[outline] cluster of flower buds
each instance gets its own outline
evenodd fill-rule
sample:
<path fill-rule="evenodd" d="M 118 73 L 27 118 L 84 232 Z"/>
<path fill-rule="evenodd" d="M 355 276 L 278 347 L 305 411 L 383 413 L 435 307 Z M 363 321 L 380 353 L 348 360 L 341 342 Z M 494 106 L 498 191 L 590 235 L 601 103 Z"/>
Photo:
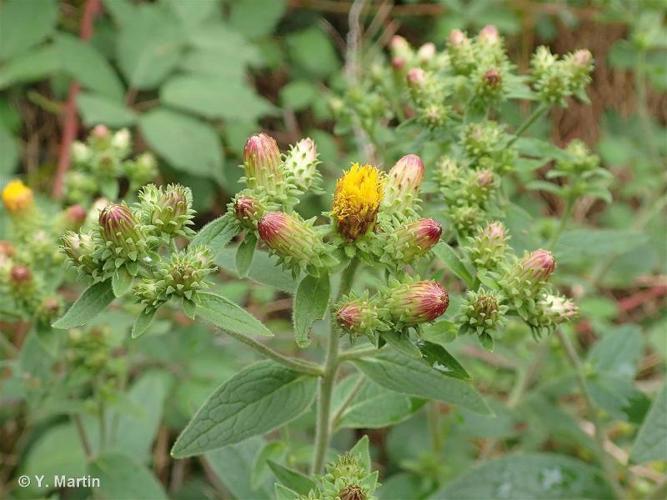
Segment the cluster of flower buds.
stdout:
<path fill-rule="evenodd" d="M 509 238 L 503 224 L 497 221 L 486 224 L 488 225 L 478 227 L 476 234 L 470 240 L 466 248 L 473 263 L 478 270 L 483 270 L 496 271 L 505 259 L 505 254 L 507 250 L 507 241 Z"/>
<path fill-rule="evenodd" d="M 498 123 L 491 121 L 472 123 L 462 130 L 461 142 L 471 167 L 475 169 L 488 169 L 500 174 L 506 173 L 513 170 L 513 164 L 517 157 L 517 153 L 514 147 L 508 147 L 509 137 L 504 130 Z"/>
<path fill-rule="evenodd" d="M 389 49 L 391 60 L 391 65 L 394 71 L 405 73 L 416 67 L 427 68 L 436 68 L 442 66 L 445 62 L 442 54 L 439 54 L 434 44 L 430 41 L 415 49 L 411 45 L 405 38 L 399 35 L 394 35 L 389 42 Z"/>
<path fill-rule="evenodd" d="M 157 176 L 157 163 L 154 157 L 149 153 L 145 153 L 133 159 L 128 158 L 131 151 L 132 142 L 130 133 L 126 128 L 113 132 L 103 125 L 97 125 L 91 131 L 85 142 L 75 141 L 72 146 L 72 154 L 73 168 L 69 170 L 65 178 L 66 196 L 69 201 L 77 203 L 89 203 L 96 193 L 100 192 L 104 195 L 112 199 L 116 198 L 119 188 L 119 179 L 128 178 L 130 191 L 134 191 Z"/>
<path fill-rule="evenodd" d="M 210 249 L 202 246 L 194 246 L 182 251 L 175 252 L 166 260 L 161 261 L 151 277 L 145 278 L 133 288 L 133 292 L 137 300 L 145 305 L 148 310 L 155 310 L 172 298 L 181 299 L 185 312 L 194 312 L 196 293 L 209 287 L 208 276 L 216 270 Z"/>
<path fill-rule="evenodd" d="M 193 231 L 189 227 L 192 223 L 194 212 L 192 208 L 192 194 L 190 189 L 181 185 L 171 184 L 165 187 L 149 184 L 142 189 L 139 194 L 139 200 L 140 220 L 145 226 L 149 234 L 168 239 L 178 236 L 189 237 L 193 235 Z"/>
<path fill-rule="evenodd" d="M 611 202 L 611 197 L 608 188 L 612 176 L 609 172 L 601 167 L 599 157 L 591 153 L 585 144 L 578 140 L 572 140 L 563 152 L 562 156 L 557 158 L 555 167 L 547 172 L 546 177 L 550 179 L 559 179 L 566 182 L 559 187 L 560 193 L 564 199 L 574 200 L 583 195 L 593 196 Z"/>
<path fill-rule="evenodd" d="M 417 67 L 409 70 L 406 75 L 406 84 L 409 90 L 414 107 L 414 111 L 420 123 L 431 129 L 436 129 L 444 126 L 450 115 L 450 108 L 444 103 L 447 96 L 447 90 L 441 79 L 434 73 L 425 71 L 421 68 Z"/>
<path fill-rule="evenodd" d="M 449 304 L 449 294 L 438 282 L 429 280 L 421 281 L 412 279 L 401 281 L 392 279 L 388 287 L 369 299 L 367 295 L 362 298 L 346 297 L 337 305 L 336 318 L 342 332 L 348 334 L 353 338 L 363 334 L 374 340 L 385 331 L 400 331 L 434 321 L 445 312 Z"/>
<path fill-rule="evenodd" d="M 299 496 L 295 494 L 295 498 L 306 500 L 336 499 L 343 500 L 373 500 L 375 491 L 378 486 L 378 473 L 365 469 L 357 456 L 347 453 L 338 457 L 336 461 L 328 465 L 325 473 L 316 478 L 317 488 L 310 491 L 307 495 Z"/>
<path fill-rule="evenodd" d="M 463 334 L 473 333 L 478 335 L 480 341 L 487 349 L 492 350 L 494 345 L 493 334 L 505 323 L 505 315 L 510 307 L 502 303 L 502 297 L 497 293 L 487 290 L 482 289 L 477 291 L 469 291 L 466 296 L 465 301 L 460 308 L 457 320 L 460 326 L 460 332 Z"/>
<path fill-rule="evenodd" d="M 542 46 L 537 49 L 531 61 L 532 72 L 531 76 L 533 88 L 543 102 L 551 105 L 556 104 L 563 106 L 567 98 L 573 95 L 585 100 L 585 87 L 589 84 L 591 79 L 590 75 L 593 69 L 593 58 L 590 51 L 584 49 L 578 50 L 561 58 L 551 53 L 547 47 Z"/>

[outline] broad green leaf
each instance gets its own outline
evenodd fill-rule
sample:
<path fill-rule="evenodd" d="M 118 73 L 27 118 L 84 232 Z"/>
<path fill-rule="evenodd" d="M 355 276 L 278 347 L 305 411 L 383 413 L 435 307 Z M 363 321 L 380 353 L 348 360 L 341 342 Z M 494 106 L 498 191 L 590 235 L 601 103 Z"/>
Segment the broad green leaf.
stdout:
<path fill-rule="evenodd" d="M 251 484 L 254 488 L 258 488 L 266 479 L 269 475 L 270 471 L 268 463 L 269 459 L 275 461 L 283 458 L 288 450 L 288 444 L 284 441 L 271 441 L 273 442 L 266 443 L 256 457 L 254 463 L 251 474 Z"/>
<path fill-rule="evenodd" d="M 624 325 L 608 333 L 595 343 L 588 356 L 587 360 L 598 373 L 604 373 L 631 380 L 635 377 L 638 362 L 641 358 L 643 349 L 643 340 L 638 325 Z"/>
<path fill-rule="evenodd" d="M 194 29 L 206 21 L 217 18 L 220 10 L 220 0 L 197 0 L 196 9 L 191 3 L 181 0 L 163 0 L 173 12 L 176 18 L 189 30 Z"/>
<path fill-rule="evenodd" d="M 298 283 L 290 273 L 280 268 L 276 258 L 271 256 L 266 251 L 256 250 L 253 261 L 248 271 L 248 278 L 258 283 L 263 284 L 290 293 L 294 293 L 297 287 Z M 215 263 L 225 270 L 232 273 L 236 273 L 235 258 L 235 253 L 234 249 L 227 248 L 218 253 Z"/>
<path fill-rule="evenodd" d="M 433 251 L 438 258 L 443 261 L 449 270 L 454 274 L 465 282 L 468 287 L 472 287 L 474 284 L 474 278 L 463 263 L 454 249 L 444 242 L 441 242 L 435 246 Z"/>
<path fill-rule="evenodd" d="M 145 307 L 137 316 L 132 327 L 131 338 L 137 338 L 144 334 L 150 327 L 157 311 L 154 307 Z"/>
<path fill-rule="evenodd" d="M 287 44 L 290 56 L 295 64 L 315 76 L 320 77 L 325 77 L 336 71 L 339 67 L 340 63 L 334 47 L 330 38 L 320 29 L 316 27 L 312 27 L 305 30 L 290 35 L 287 39 Z"/>
<path fill-rule="evenodd" d="M 536 454 L 512 455 L 486 462 L 465 473 L 448 484 L 432 497 L 436 499 L 476 499 L 495 500 L 493 499 L 555 499 L 592 498 L 596 499 L 613 498 L 613 494 L 599 470 L 578 460 L 569 457 L 553 454 Z"/>
<path fill-rule="evenodd" d="M 68 329 L 84 325 L 105 309 L 115 298 L 112 288 L 110 278 L 108 280 L 94 284 L 87 288 L 77 300 L 72 305 L 65 314 L 53 324 L 53 328 L 64 329 Z"/>
<path fill-rule="evenodd" d="M 109 98 L 121 105 L 124 92 L 123 84 L 111 65 L 95 47 L 72 35 L 61 33 L 55 39 L 55 46 L 61 60 L 61 67 L 66 73 L 83 87 L 94 91 L 98 94 Z"/>
<path fill-rule="evenodd" d="M 298 493 L 290 489 L 279 483 L 274 483 L 275 493 L 275 500 L 298 500 L 303 496 Z"/>
<path fill-rule="evenodd" d="M 210 55 L 217 54 L 218 61 L 222 60 L 226 61 L 230 66 L 236 64 L 243 66 L 250 64 L 256 65 L 260 63 L 262 59 L 257 48 L 249 43 L 241 34 L 221 23 L 216 23 L 203 26 L 197 30 L 190 33 L 190 43 L 195 52 L 201 52 Z M 205 68 L 200 65 L 196 68 L 190 67 L 198 73 L 220 75 L 228 73 L 221 73 L 213 67 L 209 68 Z"/>
<path fill-rule="evenodd" d="M 112 276 L 112 286 L 113 292 L 116 297 L 121 297 L 130 290 L 133 281 L 133 277 L 123 268 L 118 268 Z"/>
<path fill-rule="evenodd" d="M 55 47 L 48 45 L 34 48 L 23 54 L 12 59 L 2 67 L 2 71 L 0 71 L 0 90 L 18 83 L 30 82 L 42 79 L 51 74 L 55 73 L 60 70 L 61 62 Z"/>
<path fill-rule="evenodd" d="M 337 428 L 382 428 L 399 423 L 410 417 L 421 405 L 414 405 L 410 397 L 387 389 L 367 379 L 362 387 L 341 415 L 337 423 Z M 334 399 L 342 403 L 345 399 L 346 393 L 352 389 L 350 385 L 340 383 L 336 388 Z M 352 377 L 352 381 L 358 381 L 357 377 Z M 338 412 L 339 404 L 336 409 Z"/>
<path fill-rule="evenodd" d="M 75 477 L 84 475 L 86 471 L 86 460 L 79 436 L 73 424 L 68 422 L 54 425 L 44 431 L 31 445 L 26 456 L 22 461 L 21 474 L 26 474 L 32 477 L 36 475 L 43 475 L 50 479 L 55 475 L 64 475 L 68 477 Z M 32 488 L 37 485 L 33 483 Z"/>
<path fill-rule="evenodd" d="M 116 102 L 102 95 L 82 92 L 77 97 L 77 103 L 85 124 L 91 126 L 99 123 L 103 123 L 111 127 L 122 127 L 131 125 L 136 121 L 137 117 L 136 113 L 132 110 L 128 108 L 121 102 Z"/>
<path fill-rule="evenodd" d="M 624 254 L 646 243 L 648 239 L 647 235 L 632 230 L 598 229 L 589 228 L 564 231 L 554 249 L 558 262 L 567 263 L 584 261 L 597 258 Z"/>
<path fill-rule="evenodd" d="M 294 491 L 303 495 L 307 495 L 311 489 L 315 489 L 316 483 L 307 476 L 300 472 L 277 463 L 273 461 L 269 460 L 268 463 L 273 473 L 280 483 Z"/>
<path fill-rule="evenodd" d="M 394 391 L 414 396 L 437 400 L 461 406 L 479 413 L 488 414 L 490 411 L 483 399 L 470 384 L 457 379 L 445 376 L 428 366 L 421 360 L 414 359 L 403 355 L 395 351 L 384 350 L 375 356 L 354 361 L 361 371 L 378 384 Z"/>
<path fill-rule="evenodd" d="M 88 473 L 95 478 L 99 478 L 100 483 L 99 490 L 100 497 L 114 499 L 129 498 L 158 500 L 167 498 L 161 484 L 147 468 L 137 463 L 128 455 L 117 453 L 105 453 L 96 458 L 88 467 Z"/>
<path fill-rule="evenodd" d="M 392 331 L 382 332 L 382 339 L 386 341 L 390 346 L 399 352 L 407 356 L 419 359 L 421 359 L 422 355 L 420 351 L 412 342 L 407 333 Z"/>
<path fill-rule="evenodd" d="M 655 460 L 667 460 L 667 385 L 664 385 L 662 389 L 656 397 L 635 439 L 631 452 L 631 459 L 636 463 L 642 463 Z"/>
<path fill-rule="evenodd" d="M 294 300 L 293 315 L 296 342 L 302 348 L 307 347 L 310 343 L 310 332 L 312 325 L 315 321 L 323 318 L 328 306 L 329 298 L 331 289 L 330 280 L 328 273 L 322 273 L 321 277 L 315 277 L 308 275 L 302 279 L 297 289 Z"/>
<path fill-rule="evenodd" d="M 181 58 L 184 45 L 184 36 L 177 21 L 168 10 L 159 5 L 151 5 L 143 4 L 135 7 L 133 14 L 124 18 L 117 36 L 116 55 L 120 67 L 128 82 L 130 87 L 141 90 L 146 90 L 156 88 L 176 66 Z"/>
<path fill-rule="evenodd" d="M 285 0 L 236 0 L 230 6 L 230 14 L 229 21 L 230 25 L 245 35 L 252 38 L 271 34 L 273 30 L 286 10 L 287 5 Z"/>
<path fill-rule="evenodd" d="M 160 92 L 160 96 L 163 103 L 209 118 L 221 118 L 231 120 L 243 119 L 248 120 L 254 120 L 264 115 L 272 113 L 274 109 L 272 105 L 254 92 L 247 83 L 241 82 L 237 84 L 214 77 L 202 76 L 175 76 L 163 85 Z M 224 86 L 224 91 L 219 90 Z"/>
<path fill-rule="evenodd" d="M 58 2 L 54 0 L 6 0 L 0 4 L 0 61 L 4 61 L 27 50 L 46 38 L 53 32 L 56 26 L 58 14 Z"/>
<path fill-rule="evenodd" d="M 144 373 L 130 388 L 127 397 L 139 411 L 135 412 L 126 411 L 126 405 L 121 405 L 118 412 L 113 414 L 110 420 L 116 422 L 114 426 L 115 431 L 112 443 L 112 450 L 126 453 L 138 461 L 145 462 L 149 460 L 155 437 L 159 427 L 165 401 L 168 394 L 171 378 L 167 373 L 155 371 Z"/>
<path fill-rule="evenodd" d="M 283 105 L 296 111 L 306 108 L 319 96 L 319 88 L 313 83 L 307 80 L 297 80 L 289 83 L 282 88 L 280 92 L 280 99 Z"/>
<path fill-rule="evenodd" d="M 257 236 L 253 233 L 246 233 L 244 239 L 237 249 L 236 256 L 236 266 L 239 277 L 245 277 L 247 274 L 253 259 L 257 243 Z"/>
<path fill-rule="evenodd" d="M 197 315 L 210 322 L 220 329 L 250 336 L 273 336 L 273 334 L 264 324 L 244 309 L 228 299 L 218 295 L 207 292 L 199 292 L 197 295 Z"/>
<path fill-rule="evenodd" d="M 295 372 L 269 361 L 263 361 L 248 367 L 235 375 L 216 390 L 197 412 L 178 438 L 172 450 L 172 456 L 179 458 L 198 454 L 242 441 L 252 436 L 261 435 L 287 423 L 300 415 L 310 407 L 317 389 L 316 378 Z"/>
<path fill-rule="evenodd" d="M 14 171 L 19 158 L 19 153 L 18 140 L 4 126 L 4 124 L 0 123 L 0 150 L 3 154 L 0 154 L 0 177 L 5 176 L 10 176 Z"/>
<path fill-rule="evenodd" d="M 207 453 L 205 459 L 215 474 L 236 499 L 268 500 L 273 498 L 271 484 L 267 481 L 258 486 L 254 487 L 251 482 L 251 478 L 254 461 L 264 444 L 261 438 L 255 437 L 234 445 L 224 447 L 218 450 Z"/>
<path fill-rule="evenodd" d="M 470 379 L 471 377 L 459 362 L 441 345 L 423 340 L 418 342 L 418 347 L 423 357 L 429 364 L 432 368 L 446 375 L 457 378 L 464 379 Z"/>
<path fill-rule="evenodd" d="M 206 224 L 194 237 L 190 244 L 194 246 L 201 245 L 209 246 L 215 255 L 222 251 L 227 243 L 237 235 L 239 230 L 238 226 L 232 216 L 226 214 Z"/>
<path fill-rule="evenodd" d="M 208 125 L 203 122 L 184 114 L 163 109 L 156 109 L 141 116 L 139 123 L 140 128 L 149 145 L 168 161 L 174 167 L 195 174 L 214 178 L 220 175 L 223 162 L 219 139 L 215 131 Z"/>

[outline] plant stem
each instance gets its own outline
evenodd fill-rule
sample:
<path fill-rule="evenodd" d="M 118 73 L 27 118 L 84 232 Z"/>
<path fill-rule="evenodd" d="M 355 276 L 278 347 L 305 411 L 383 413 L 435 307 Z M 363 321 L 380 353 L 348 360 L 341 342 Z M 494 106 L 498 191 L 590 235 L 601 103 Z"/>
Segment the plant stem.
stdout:
<path fill-rule="evenodd" d="M 337 369 L 339 365 L 339 333 L 335 327 L 335 320 L 331 317 L 324 368 L 324 372 L 320 380 L 317 415 L 317 421 L 315 441 L 315 446 L 311 468 L 313 474 L 321 473 L 329 445 L 332 427 L 331 414 L 331 403 Z M 339 289 L 338 297 L 345 295 L 351 290 L 355 273 L 358 266 L 358 261 L 355 257 L 343 272 Z"/>
<path fill-rule="evenodd" d="M 85 456 L 90 461 L 93 455 L 91 446 L 81 419 L 80 415 L 76 414 L 71 416 L 77 430 L 82 446 Z"/>
<path fill-rule="evenodd" d="M 256 340 L 243 334 L 225 330 L 226 333 L 263 355 L 295 371 L 315 376 L 321 376 L 325 373 L 321 367 L 308 361 L 289 357 L 282 354 L 276 351 Z"/>
<path fill-rule="evenodd" d="M 556 334 L 560 342 L 566 353 L 568 359 L 575 372 L 577 382 L 583 397 L 589 414 L 595 429 L 595 438 L 598 449 L 598 455 L 603 469 L 612 487 L 617 498 L 624 498 L 624 493 L 616 477 L 616 472 L 610 457 L 605 450 L 605 435 L 603 427 L 597 413 L 596 409 L 586 382 L 583 366 L 574 346 L 568 337 L 559 329 Z"/>
<path fill-rule="evenodd" d="M 515 132 L 514 136 L 509 142 L 506 147 L 508 147 L 514 144 L 527 129 L 539 118 L 550 108 L 544 104 L 540 104 L 533 112 L 519 127 Z"/>
<path fill-rule="evenodd" d="M 359 378 L 351 389 L 346 398 L 336 411 L 331 418 L 331 425 L 333 429 L 335 429 L 339 420 L 342 416 L 344 412 L 363 386 L 366 381 L 365 376 L 359 374 Z"/>
<path fill-rule="evenodd" d="M 565 207 L 562 216 L 561 214 L 560 222 L 556 230 L 551 237 L 548 243 L 548 248 L 553 249 L 563 232 L 568 223 L 573 211 L 575 202 L 574 197 L 570 195 L 567 198 Z"/>
<path fill-rule="evenodd" d="M 346 362 L 365 357 L 371 356 L 378 353 L 380 351 L 375 347 L 363 347 L 365 348 L 353 349 L 340 353 L 338 358 L 340 363 Z"/>

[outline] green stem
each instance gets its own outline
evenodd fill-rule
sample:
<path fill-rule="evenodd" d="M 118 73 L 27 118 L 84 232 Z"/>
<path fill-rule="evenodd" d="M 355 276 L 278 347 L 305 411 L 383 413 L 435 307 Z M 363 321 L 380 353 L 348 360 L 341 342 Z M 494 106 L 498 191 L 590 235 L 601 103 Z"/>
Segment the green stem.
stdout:
<path fill-rule="evenodd" d="M 442 433 L 440 416 L 439 401 L 431 401 L 429 404 L 428 418 L 431 434 L 433 451 L 436 456 L 440 455 L 443 449 L 444 442 Z"/>
<path fill-rule="evenodd" d="M 311 362 L 286 356 L 276 351 L 252 338 L 242 334 L 225 330 L 226 333 L 261 354 L 295 371 L 315 376 L 321 376 L 325 373 L 321 367 Z"/>
<path fill-rule="evenodd" d="M 311 468 L 312 474 L 318 474 L 322 471 L 331 436 L 332 423 L 331 416 L 331 403 L 337 370 L 339 365 L 339 333 L 335 327 L 335 320 L 331 318 L 329 330 L 324 370 L 320 380 L 314 453 Z M 355 273 L 358 266 L 358 259 L 353 259 L 342 274 L 338 297 L 345 295 L 351 290 Z"/>
<path fill-rule="evenodd" d="M 338 423 L 344 412 L 358 393 L 363 386 L 366 381 L 366 377 L 360 374 L 358 379 L 348 394 L 346 398 L 333 415 L 331 419 L 331 423 L 332 429 L 335 429 Z"/>
<path fill-rule="evenodd" d="M 378 353 L 378 349 L 375 347 L 362 347 L 364 348 L 353 349 L 340 353 L 338 358 L 340 363 L 351 361 L 362 358 L 371 356 Z"/>
<path fill-rule="evenodd" d="M 616 473 L 614 465 L 611 460 L 604 447 L 605 441 L 605 435 L 604 430 L 593 401 L 587 384 L 582 363 L 573 344 L 567 336 L 563 334 L 561 330 L 557 330 L 556 334 L 560 342 L 566 353 L 568 359 L 575 372 L 577 382 L 585 402 L 587 409 L 595 429 L 594 434 L 598 450 L 598 457 L 601 463 L 603 469 L 612 487 L 617 498 L 624 498 L 624 493 L 616 477 Z"/>
<path fill-rule="evenodd" d="M 82 446 L 85 455 L 88 460 L 91 460 L 93 455 L 92 449 L 80 416 L 81 415 L 76 414 L 71 416 L 77 430 Z"/>
<path fill-rule="evenodd" d="M 567 225 L 572 214 L 574 207 L 574 197 L 570 195 L 566 198 L 566 203 L 562 216 L 561 214 L 560 222 L 556 230 L 551 237 L 548 243 L 548 248 L 553 249 L 554 245 L 555 246 Z"/>
<path fill-rule="evenodd" d="M 513 145 L 528 128 L 550 108 L 545 104 L 540 104 L 533 112 L 519 127 L 515 132 L 514 136 L 507 145 L 507 147 Z"/>

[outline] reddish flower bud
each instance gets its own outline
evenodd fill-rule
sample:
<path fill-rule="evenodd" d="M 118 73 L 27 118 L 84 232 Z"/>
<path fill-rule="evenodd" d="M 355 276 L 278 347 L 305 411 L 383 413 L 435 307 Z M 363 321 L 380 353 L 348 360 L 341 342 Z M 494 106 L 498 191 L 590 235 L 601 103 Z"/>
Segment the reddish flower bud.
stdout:
<path fill-rule="evenodd" d="M 484 82 L 489 88 L 498 88 L 502 83 L 502 73 L 497 69 L 493 68 L 486 71 L 483 76 Z"/>
<path fill-rule="evenodd" d="M 343 306 L 337 311 L 336 316 L 337 321 L 341 327 L 347 330 L 355 330 L 360 327 L 362 319 L 362 313 L 360 304 L 356 303 L 350 303 Z"/>
<path fill-rule="evenodd" d="M 360 486 L 356 485 L 348 485 L 342 490 L 338 493 L 337 497 L 341 500 L 365 500 L 368 498 L 366 492 Z"/>
<path fill-rule="evenodd" d="M 422 160 L 417 154 L 408 154 L 399 159 L 389 172 L 389 184 L 393 185 L 397 190 L 399 194 L 410 192 L 416 193 L 420 187 L 424 176 L 425 168 Z"/>
<path fill-rule="evenodd" d="M 495 178 L 493 172 L 487 169 L 477 171 L 476 177 L 476 181 L 478 186 L 484 188 L 490 187 L 494 184 Z"/>
<path fill-rule="evenodd" d="M 437 244 L 442 233 L 442 227 L 438 222 L 432 219 L 425 218 L 416 221 L 399 229 L 396 233 L 396 244 L 391 244 L 388 249 L 391 254 L 399 259 L 403 262 L 408 263 L 425 254 Z"/>
<path fill-rule="evenodd" d="M 502 241 L 504 242 L 506 238 L 506 234 L 504 226 L 501 222 L 492 222 L 485 227 L 483 231 L 483 235 L 490 240 L 495 241 Z"/>
<path fill-rule="evenodd" d="M 448 292 L 438 283 L 434 281 L 421 281 L 413 283 L 402 284 L 388 289 L 387 306 L 390 314 L 394 320 L 399 321 L 408 326 L 413 326 L 421 323 L 433 321 L 445 312 L 449 304 Z"/>
<path fill-rule="evenodd" d="M 467 38 L 463 31 L 455 29 L 450 32 L 448 39 L 449 43 L 454 46 L 458 46 L 464 43 Z"/>
<path fill-rule="evenodd" d="M 7 257 L 9 258 L 14 256 L 15 254 L 15 249 L 12 243 L 8 241 L 0 241 L 0 257 Z"/>
<path fill-rule="evenodd" d="M 235 201 L 234 205 L 234 209 L 236 217 L 240 220 L 247 221 L 253 219 L 257 212 L 257 208 L 255 200 L 253 198 L 246 196 L 241 196 Z"/>
<path fill-rule="evenodd" d="M 496 44 L 499 40 L 499 33 L 497 28 L 493 25 L 487 25 L 479 32 L 479 40 L 491 44 Z"/>
<path fill-rule="evenodd" d="M 136 240 L 138 235 L 136 227 L 137 223 L 132 213 L 127 205 L 123 204 L 109 204 L 99 212 L 99 224 L 101 228 L 101 234 L 106 241 L 123 245 L 129 239 Z"/>
<path fill-rule="evenodd" d="M 556 267 L 556 263 L 552 253 L 547 250 L 542 249 L 538 249 L 525 256 L 521 262 L 522 269 L 527 273 L 530 278 L 537 280 L 546 280 L 554 271 Z"/>
<path fill-rule="evenodd" d="M 82 226 L 85 221 L 87 217 L 87 212 L 81 205 L 77 204 L 78 205 L 73 205 L 67 208 L 64 213 L 64 218 L 65 226 L 69 229 L 74 230 L 78 230 Z"/>
<path fill-rule="evenodd" d="M 372 336 L 374 332 L 382 330 L 385 326 L 380 319 L 377 307 L 373 301 L 366 299 L 355 299 L 341 305 L 336 312 L 336 320 L 341 329 L 346 333 L 353 335 L 362 335 Z"/>
<path fill-rule="evenodd" d="M 402 70 L 405 66 L 406 65 L 406 61 L 403 57 L 397 56 L 391 58 L 391 64 L 394 70 L 398 71 Z"/>
<path fill-rule="evenodd" d="M 423 87 L 426 79 L 424 70 L 420 68 L 413 68 L 408 71 L 406 77 L 407 83 L 410 88 L 417 89 Z"/>
<path fill-rule="evenodd" d="M 274 187 L 278 181 L 282 180 L 282 173 L 280 169 L 281 163 L 281 155 L 276 141 L 267 134 L 261 133 L 256 135 L 251 136 L 247 141 L 244 148 L 244 166 L 248 184 L 251 187 L 259 186 L 267 188 Z"/>
<path fill-rule="evenodd" d="M 10 275 L 10 279 L 13 284 L 16 285 L 24 284 L 30 282 L 32 279 L 32 273 L 28 267 L 21 265 L 16 265 L 11 268 Z"/>
<path fill-rule="evenodd" d="M 417 57 L 419 61 L 423 63 L 433 60 L 436 54 L 436 48 L 433 43 L 429 42 L 424 44 L 418 49 L 417 53 Z"/>
<path fill-rule="evenodd" d="M 324 243 L 318 233 L 307 223 L 296 216 L 280 212 L 267 212 L 259 221 L 257 227 L 260 237 L 268 247 L 285 260 L 287 264 L 293 267 L 307 268 L 309 266 L 321 265 L 321 256 L 326 252 Z"/>
<path fill-rule="evenodd" d="M 410 45 L 408 41 L 403 37 L 399 35 L 394 35 L 391 39 L 389 43 L 389 47 L 392 54 L 397 55 L 402 55 L 410 51 Z"/>
<path fill-rule="evenodd" d="M 581 49 L 574 52 L 573 59 L 578 66 L 587 67 L 592 63 L 593 57 L 590 51 L 586 49 Z"/>
<path fill-rule="evenodd" d="M 95 138 L 96 139 L 106 139 L 110 137 L 110 133 L 109 129 L 105 125 L 99 124 L 94 127 L 91 132 L 91 136 Z"/>

